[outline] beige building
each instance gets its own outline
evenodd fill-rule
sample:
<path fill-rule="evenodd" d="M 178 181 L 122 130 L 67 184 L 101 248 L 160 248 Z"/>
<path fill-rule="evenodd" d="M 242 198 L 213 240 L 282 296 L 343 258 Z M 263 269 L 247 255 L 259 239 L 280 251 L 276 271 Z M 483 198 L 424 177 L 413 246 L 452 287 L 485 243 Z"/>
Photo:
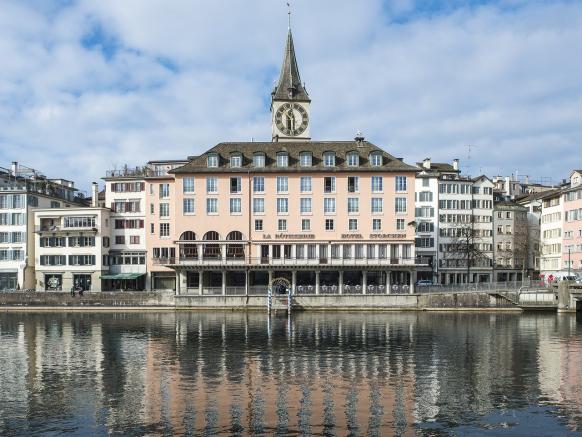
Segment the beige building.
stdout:
<path fill-rule="evenodd" d="M 495 281 L 499 282 L 514 281 L 520 281 L 530 275 L 527 268 L 529 248 L 528 213 L 526 208 L 512 201 L 499 199 L 494 202 L 493 220 L 494 242 Z"/>

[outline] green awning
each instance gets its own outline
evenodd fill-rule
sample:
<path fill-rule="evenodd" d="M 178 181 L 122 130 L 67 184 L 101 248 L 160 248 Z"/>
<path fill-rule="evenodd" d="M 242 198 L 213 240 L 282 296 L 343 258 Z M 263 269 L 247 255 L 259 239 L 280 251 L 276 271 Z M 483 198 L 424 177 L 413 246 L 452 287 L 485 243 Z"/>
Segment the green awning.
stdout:
<path fill-rule="evenodd" d="M 121 273 L 119 274 L 110 274 L 102 275 L 100 279 L 119 280 L 136 279 L 145 274 L 146 273 Z"/>

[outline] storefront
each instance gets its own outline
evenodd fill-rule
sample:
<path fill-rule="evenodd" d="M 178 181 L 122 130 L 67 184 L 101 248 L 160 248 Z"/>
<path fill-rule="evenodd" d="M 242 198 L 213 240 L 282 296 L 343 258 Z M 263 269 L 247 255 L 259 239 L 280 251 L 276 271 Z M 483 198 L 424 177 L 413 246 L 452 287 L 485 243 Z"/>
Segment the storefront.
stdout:
<path fill-rule="evenodd" d="M 102 289 L 105 291 L 143 291 L 145 288 L 145 273 L 119 273 L 117 274 L 110 274 L 102 275 L 103 284 Z"/>
<path fill-rule="evenodd" d="M 63 283 L 63 274 L 56 274 L 50 273 L 50 274 L 44 274 L 45 291 L 62 291 Z"/>
<path fill-rule="evenodd" d="M 18 288 L 18 272 L 14 271 L 15 272 L 0 272 L 0 291 L 4 291 L 15 290 Z"/>

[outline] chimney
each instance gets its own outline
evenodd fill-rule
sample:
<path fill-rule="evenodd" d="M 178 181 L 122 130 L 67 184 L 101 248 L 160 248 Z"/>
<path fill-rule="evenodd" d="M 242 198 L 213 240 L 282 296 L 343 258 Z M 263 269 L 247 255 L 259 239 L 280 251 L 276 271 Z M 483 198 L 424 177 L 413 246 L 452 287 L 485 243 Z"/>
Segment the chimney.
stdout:
<path fill-rule="evenodd" d="M 453 162 L 453 169 L 456 171 L 460 170 L 459 169 L 459 159 L 454 159 Z"/>
<path fill-rule="evenodd" d="M 402 157 L 397 157 L 397 160 L 401 161 L 402 163 L 404 158 Z"/>
<path fill-rule="evenodd" d="M 11 167 L 11 171 L 13 176 L 18 176 L 18 170 L 19 168 L 18 163 L 17 161 L 13 161 Z"/>
<path fill-rule="evenodd" d="M 362 147 L 363 144 L 362 143 L 364 142 L 365 138 L 361 132 L 362 131 L 358 130 L 354 139 L 358 144 L 358 147 Z"/>
<path fill-rule="evenodd" d="M 93 207 L 97 207 L 98 205 L 98 184 L 97 182 L 93 182 L 92 185 L 92 191 L 91 206 Z"/>
<path fill-rule="evenodd" d="M 431 158 L 425 158 L 422 165 L 424 169 L 431 169 Z"/>

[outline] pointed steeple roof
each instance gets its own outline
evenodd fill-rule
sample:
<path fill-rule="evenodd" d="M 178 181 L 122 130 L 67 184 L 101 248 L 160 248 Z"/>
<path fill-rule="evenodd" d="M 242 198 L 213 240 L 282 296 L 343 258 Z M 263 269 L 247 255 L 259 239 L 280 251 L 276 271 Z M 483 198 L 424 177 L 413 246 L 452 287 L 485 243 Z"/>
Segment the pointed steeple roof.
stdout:
<path fill-rule="evenodd" d="M 291 29 L 289 28 L 286 44 L 284 58 L 279 79 L 277 84 L 272 94 L 273 100 L 287 100 L 310 101 L 308 94 L 301 82 L 298 66 L 296 58 Z"/>

